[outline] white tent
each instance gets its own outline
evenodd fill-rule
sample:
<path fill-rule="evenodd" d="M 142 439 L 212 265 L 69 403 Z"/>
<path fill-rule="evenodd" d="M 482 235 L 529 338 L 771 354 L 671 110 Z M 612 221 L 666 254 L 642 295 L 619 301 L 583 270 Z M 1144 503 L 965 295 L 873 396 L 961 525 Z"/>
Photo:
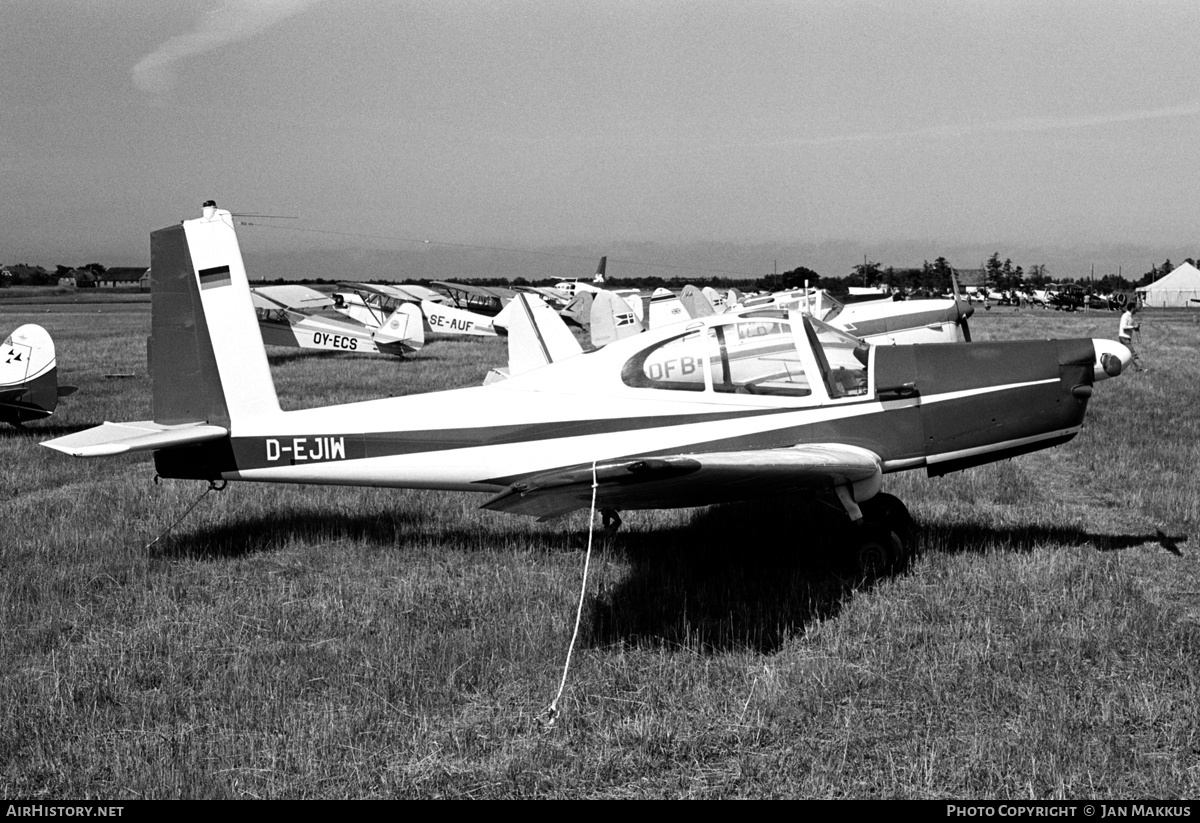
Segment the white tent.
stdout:
<path fill-rule="evenodd" d="M 1143 305 L 1150 307 L 1187 307 L 1200 308 L 1200 302 L 1192 303 L 1193 299 L 1200 300 L 1200 269 L 1186 262 L 1177 267 L 1169 274 L 1145 287 L 1137 290 L 1143 301 Z"/>

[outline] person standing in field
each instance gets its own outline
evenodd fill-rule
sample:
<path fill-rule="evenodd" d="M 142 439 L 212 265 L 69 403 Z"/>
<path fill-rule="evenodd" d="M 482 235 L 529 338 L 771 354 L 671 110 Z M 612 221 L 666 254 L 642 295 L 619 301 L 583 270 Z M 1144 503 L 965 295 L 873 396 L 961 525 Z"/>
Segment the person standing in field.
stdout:
<path fill-rule="evenodd" d="M 1145 371 L 1132 343 L 1133 332 L 1140 332 L 1140 323 L 1135 319 L 1138 309 L 1136 304 L 1130 303 L 1120 318 L 1118 337 L 1119 342 L 1129 348 L 1132 354 L 1132 361 L 1139 371 Z"/>

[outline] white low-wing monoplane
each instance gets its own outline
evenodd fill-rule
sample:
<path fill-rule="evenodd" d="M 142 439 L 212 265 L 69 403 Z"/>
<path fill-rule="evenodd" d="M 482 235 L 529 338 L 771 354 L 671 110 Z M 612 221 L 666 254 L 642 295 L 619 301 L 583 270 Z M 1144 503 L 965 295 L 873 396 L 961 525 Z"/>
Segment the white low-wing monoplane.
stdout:
<path fill-rule="evenodd" d="M 685 307 L 696 317 L 724 311 L 734 312 L 770 308 L 799 309 L 870 344 L 905 344 L 959 342 L 971 341 L 967 320 L 974 310 L 956 295 L 948 299 L 927 299 L 896 301 L 889 298 L 844 304 L 822 289 L 795 289 L 767 295 L 747 297 L 737 306 L 718 307 L 712 304 L 707 290 L 702 292 L 690 286 L 685 289 L 681 298 Z"/>
<path fill-rule="evenodd" d="M 76 387 L 58 385 L 55 348 L 49 333 L 38 324 L 26 324 L 19 327 L 0 344 L 0 421 L 19 426 L 26 422 L 47 417 L 56 409 L 59 398 L 76 392 Z"/>
<path fill-rule="evenodd" d="M 880 490 L 884 473 L 923 468 L 936 475 L 1064 443 L 1079 433 L 1095 381 L 1120 373 L 1131 352 L 1114 341 L 1081 339 L 914 346 L 866 346 L 800 311 L 714 316 L 649 332 L 484 386 L 282 412 L 263 351 L 232 218 L 228 212 L 207 209 L 205 215 L 152 233 L 153 329 L 149 354 L 154 406 L 153 420 L 103 425 L 44 443 L 68 454 L 88 457 L 151 449 L 161 477 L 459 490 L 489 494 L 483 508 L 546 518 L 595 505 L 602 511 L 696 506 L 782 494 L 827 494 L 844 508 L 847 540 L 861 570 L 878 572 L 903 555 L 903 506 Z"/>
<path fill-rule="evenodd" d="M 269 345 L 330 351 L 402 356 L 420 351 L 425 341 L 422 316 L 418 307 L 408 304 L 400 305 L 377 325 L 370 327 L 321 316 L 315 312 L 334 306 L 334 300 L 312 289 L 297 285 L 258 287 L 251 289 L 251 298 L 257 317 L 263 343 Z"/>

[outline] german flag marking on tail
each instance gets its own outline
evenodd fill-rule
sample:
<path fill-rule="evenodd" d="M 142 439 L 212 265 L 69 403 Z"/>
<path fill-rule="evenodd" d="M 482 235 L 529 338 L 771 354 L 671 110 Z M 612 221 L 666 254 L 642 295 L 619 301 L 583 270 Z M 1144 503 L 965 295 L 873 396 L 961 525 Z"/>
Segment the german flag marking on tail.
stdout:
<path fill-rule="evenodd" d="M 227 265 L 199 270 L 199 278 L 201 289 L 216 288 L 231 285 L 230 267 Z"/>

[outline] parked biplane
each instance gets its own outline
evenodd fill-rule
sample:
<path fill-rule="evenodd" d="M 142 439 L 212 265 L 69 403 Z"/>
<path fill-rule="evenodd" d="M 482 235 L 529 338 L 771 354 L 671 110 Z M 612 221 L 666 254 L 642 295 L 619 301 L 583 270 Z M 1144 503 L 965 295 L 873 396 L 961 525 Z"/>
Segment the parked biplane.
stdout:
<path fill-rule="evenodd" d="M 1064 443 L 1079 433 L 1095 382 L 1120 373 L 1131 352 L 1114 341 L 1085 339 L 991 342 L 963 345 L 867 346 L 803 312 L 782 310 L 708 317 L 618 341 L 594 352 L 567 357 L 490 385 L 282 412 L 263 350 L 232 217 L 227 211 L 206 209 L 204 216 L 156 231 L 151 236 L 154 281 L 149 365 L 153 380 L 153 420 L 106 424 L 43 443 L 49 447 L 81 458 L 152 450 L 157 474 L 165 478 L 353 485 L 483 492 L 487 510 L 549 518 L 594 505 L 611 518 L 620 510 L 689 507 L 782 494 L 827 495 L 841 505 L 852 558 L 865 573 L 888 569 L 903 556 L 906 514 L 900 501 L 880 491 L 886 473 L 922 468 L 935 476 Z"/>
<path fill-rule="evenodd" d="M 335 293 L 335 310 L 370 328 L 378 328 L 402 305 L 416 306 L 424 320 L 424 329 L 428 333 L 456 336 L 495 336 L 501 332 L 490 315 L 449 305 L 447 296 L 428 288 L 413 284 L 393 285 L 346 282 L 338 285 L 343 290 Z"/>
<path fill-rule="evenodd" d="M 511 299 L 517 294 L 516 290 L 503 287 L 490 287 L 446 281 L 434 281 L 434 285 L 442 289 L 456 308 L 488 317 L 494 317 L 500 313 Z"/>
<path fill-rule="evenodd" d="M 269 345 L 318 350 L 401 356 L 414 353 L 423 347 L 425 341 L 421 311 L 415 306 L 404 304 L 399 306 L 376 327 L 339 321 L 314 313 L 334 305 L 333 299 L 312 289 L 296 285 L 257 287 L 251 290 L 251 298 L 256 314 L 263 343 Z"/>
<path fill-rule="evenodd" d="M 1072 312 L 1084 308 L 1085 296 L 1083 288 L 1075 284 L 1050 284 L 1046 288 L 1048 298 L 1047 305 L 1055 310 Z"/>
<path fill-rule="evenodd" d="M 47 417 L 55 411 L 60 397 L 68 396 L 76 391 L 76 387 L 58 385 L 55 348 L 49 333 L 38 324 L 26 324 L 19 327 L 6 338 L 0 348 L 0 421 L 18 426 L 30 421 Z"/>

